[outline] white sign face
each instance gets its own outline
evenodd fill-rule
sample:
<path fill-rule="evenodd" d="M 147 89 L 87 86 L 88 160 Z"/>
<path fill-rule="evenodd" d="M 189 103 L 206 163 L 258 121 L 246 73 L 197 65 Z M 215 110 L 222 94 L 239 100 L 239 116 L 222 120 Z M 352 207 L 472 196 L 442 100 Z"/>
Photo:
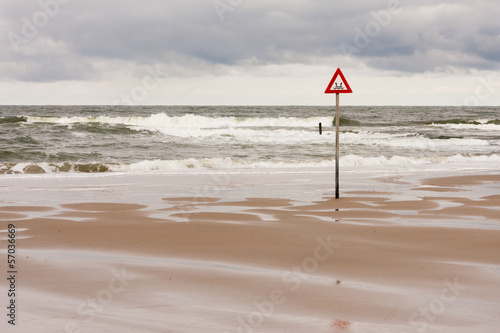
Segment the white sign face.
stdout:
<path fill-rule="evenodd" d="M 330 88 L 333 90 L 347 90 L 346 85 L 345 83 L 339 75 L 335 81 L 334 80 L 334 85 Z"/>

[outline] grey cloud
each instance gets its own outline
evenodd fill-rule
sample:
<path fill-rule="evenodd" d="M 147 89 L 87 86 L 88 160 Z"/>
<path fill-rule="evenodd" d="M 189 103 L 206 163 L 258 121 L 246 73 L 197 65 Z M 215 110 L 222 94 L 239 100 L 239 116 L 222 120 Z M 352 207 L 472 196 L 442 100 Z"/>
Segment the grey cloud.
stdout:
<path fill-rule="evenodd" d="M 411 6 L 403 9 L 401 13 L 395 16 L 389 25 L 381 31 L 380 35 L 372 38 L 369 46 L 359 48 L 357 54 L 375 68 L 392 69 L 403 71 L 431 71 L 451 67 L 456 67 L 482 69 L 498 69 L 500 64 L 499 49 L 500 25 L 496 18 L 500 13 L 497 5 L 493 1 L 476 3 L 430 4 L 426 6 Z"/>
<path fill-rule="evenodd" d="M 82 79 L 100 75 L 91 64 L 93 60 L 108 61 L 120 60 L 141 64 L 162 63 L 171 66 L 193 66 L 210 72 L 219 65 L 244 65 L 252 58 L 252 65 L 295 63 L 309 63 L 320 57 L 335 57 L 345 53 L 340 45 L 351 45 L 355 51 L 351 56 L 360 59 L 371 67 L 407 72 L 436 71 L 448 66 L 483 69 L 499 69 L 500 39 L 499 10 L 495 0 L 477 2 L 463 1 L 401 1 L 401 10 L 374 36 L 369 37 L 369 43 L 360 47 L 358 34 L 375 21 L 372 12 L 387 11 L 389 1 L 339 2 L 328 0 L 307 1 L 263 0 L 244 1 L 232 10 L 225 13 L 225 20 L 221 21 L 214 7 L 214 1 L 184 0 L 173 1 L 151 0 L 141 2 L 126 0 L 106 1 L 89 0 L 70 2 L 40 30 L 36 38 L 46 40 L 59 47 L 53 50 L 34 41 L 22 47 L 21 53 L 10 49 L 7 40 L 3 41 L 2 61 L 17 61 L 20 72 L 1 70 L 0 75 L 21 80 L 49 80 Z M 22 16 L 30 18 L 39 7 L 9 0 L 0 6 L 2 27 L 10 27 L 10 31 L 20 31 Z"/>
<path fill-rule="evenodd" d="M 18 62 L 16 66 L 11 68 L 11 76 L 23 81 L 36 82 L 50 82 L 64 80 L 84 80 L 101 76 L 89 62 L 84 62 L 71 58 L 62 57 L 42 56 L 44 57 L 37 56 L 36 59 L 30 58 L 32 59 L 26 58 Z"/>

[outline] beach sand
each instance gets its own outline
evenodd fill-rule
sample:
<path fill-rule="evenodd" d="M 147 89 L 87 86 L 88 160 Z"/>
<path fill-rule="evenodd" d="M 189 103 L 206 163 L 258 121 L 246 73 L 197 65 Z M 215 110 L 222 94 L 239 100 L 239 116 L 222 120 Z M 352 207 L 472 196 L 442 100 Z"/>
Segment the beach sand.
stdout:
<path fill-rule="evenodd" d="M 39 197 L 35 205 L 4 199 L 0 204 L 1 239 L 0 260 L 6 268 L 6 228 L 11 223 L 17 228 L 17 326 L 8 325 L 4 314 L 0 327 L 2 332 L 452 332 L 499 332 L 500 322 L 500 174 L 469 174 L 450 177 L 378 177 L 349 189 L 348 181 L 338 201 L 334 199 L 324 183 L 314 196 L 300 195 L 310 184 L 306 175 L 288 176 L 296 189 L 293 196 L 281 195 L 269 190 L 257 197 L 260 175 L 249 174 L 225 183 L 223 191 L 198 191 L 190 197 L 188 190 L 164 190 L 154 203 L 143 202 L 158 195 L 153 190 L 140 192 L 123 176 L 120 185 L 101 187 L 98 178 L 80 183 L 82 194 L 64 202 L 60 197 Z M 54 193 L 67 185 L 60 196 L 70 195 L 68 182 L 44 179 L 41 185 L 33 178 L 24 181 L 31 184 L 28 195 L 52 182 Z M 205 181 L 186 174 L 177 180 L 190 188 Z M 6 314 L 8 281 L 4 278 L 0 285 L 2 306 Z M 109 201 L 88 191 L 110 192 L 114 199 Z M 241 190 L 244 176 L 254 186 L 252 191 Z M 14 179 L 7 190 L 26 185 Z M 155 176 L 147 188 L 153 189 L 161 176 Z M 133 192 L 123 201 L 118 193 Z M 264 179 L 259 186 L 265 187 L 269 179 Z M 72 193 L 80 189 L 72 183 Z"/>

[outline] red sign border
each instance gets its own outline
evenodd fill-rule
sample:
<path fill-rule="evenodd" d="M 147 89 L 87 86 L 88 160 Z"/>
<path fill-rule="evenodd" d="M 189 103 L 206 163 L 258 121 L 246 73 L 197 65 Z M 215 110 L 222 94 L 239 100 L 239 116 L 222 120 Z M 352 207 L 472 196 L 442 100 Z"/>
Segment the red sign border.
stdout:
<path fill-rule="evenodd" d="M 325 94 L 340 93 L 351 93 L 353 92 L 343 74 L 339 67 L 337 69 L 333 77 L 330 82 L 325 91 Z M 346 90 L 333 90 L 331 89 L 335 81 L 339 75 L 345 84 L 346 86 Z"/>

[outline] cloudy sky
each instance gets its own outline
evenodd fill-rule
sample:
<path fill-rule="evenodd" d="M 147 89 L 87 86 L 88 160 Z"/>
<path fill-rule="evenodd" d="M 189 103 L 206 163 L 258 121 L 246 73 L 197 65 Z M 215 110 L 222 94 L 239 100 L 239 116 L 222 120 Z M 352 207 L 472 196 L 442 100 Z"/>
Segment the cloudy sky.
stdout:
<path fill-rule="evenodd" d="M 334 95 L 325 95 L 324 91 L 337 67 L 341 68 L 354 93 L 341 96 L 342 103 L 348 105 L 500 105 L 500 3 L 496 0 L 373 0 L 351 1 L 311 0 L 48 0 L 33 1 L 1 0 L 0 7 L 0 104 L 154 104 L 177 105 L 229 104 L 246 105 L 326 105 L 334 103 Z"/>

